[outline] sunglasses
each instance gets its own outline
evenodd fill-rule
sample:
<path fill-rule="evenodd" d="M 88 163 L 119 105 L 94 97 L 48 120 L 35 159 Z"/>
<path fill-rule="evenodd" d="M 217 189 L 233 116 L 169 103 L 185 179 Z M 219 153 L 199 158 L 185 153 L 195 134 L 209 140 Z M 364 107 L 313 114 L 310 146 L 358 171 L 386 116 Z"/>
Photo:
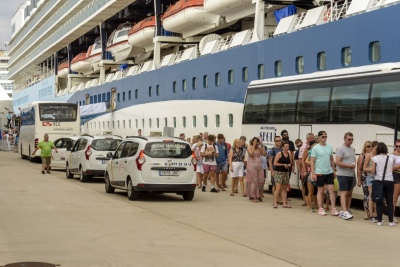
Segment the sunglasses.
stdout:
<path fill-rule="evenodd" d="M 355 139 L 346 139 L 349 141 L 353 141 Z"/>
<path fill-rule="evenodd" d="M 327 138 L 327 136 L 320 136 L 323 138 Z"/>
<path fill-rule="evenodd" d="M 369 145 L 367 146 L 365 147 L 367 148 L 371 148 L 371 146 Z M 400 147 L 400 146 L 399 145 L 399 147 Z"/>
<path fill-rule="evenodd" d="M 301 144 L 297 146 L 299 148 L 303 145 Z"/>
<path fill-rule="evenodd" d="M 394 147 L 399 148 L 400 148 L 400 146 L 397 145 Z"/>
<path fill-rule="evenodd" d="M 274 142 L 281 142 L 281 140 L 274 140 Z"/>

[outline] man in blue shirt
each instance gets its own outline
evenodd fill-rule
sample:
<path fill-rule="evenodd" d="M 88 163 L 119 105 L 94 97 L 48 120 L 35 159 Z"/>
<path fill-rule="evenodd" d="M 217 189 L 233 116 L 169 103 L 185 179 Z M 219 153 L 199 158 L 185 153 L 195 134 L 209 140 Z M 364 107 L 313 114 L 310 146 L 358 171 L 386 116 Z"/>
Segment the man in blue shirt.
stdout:
<path fill-rule="evenodd" d="M 227 144 L 225 143 L 225 139 L 223 134 L 218 134 L 217 139 L 216 146 L 218 147 L 219 155 L 216 159 L 217 164 L 216 175 L 216 184 L 219 188 L 220 190 L 225 191 L 226 181 L 228 166 L 228 153 L 229 153 Z"/>

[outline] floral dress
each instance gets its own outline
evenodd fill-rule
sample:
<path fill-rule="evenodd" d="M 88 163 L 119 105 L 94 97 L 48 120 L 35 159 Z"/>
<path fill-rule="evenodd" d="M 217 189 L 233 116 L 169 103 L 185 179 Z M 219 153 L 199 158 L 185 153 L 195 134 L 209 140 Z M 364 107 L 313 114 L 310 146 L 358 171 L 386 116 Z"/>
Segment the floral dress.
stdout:
<path fill-rule="evenodd" d="M 262 164 L 261 153 L 259 149 L 255 149 L 253 156 L 249 156 L 247 162 L 247 194 L 250 198 L 255 199 L 253 198 L 258 199 L 262 197 L 263 195 L 264 173 L 263 171 Z"/>

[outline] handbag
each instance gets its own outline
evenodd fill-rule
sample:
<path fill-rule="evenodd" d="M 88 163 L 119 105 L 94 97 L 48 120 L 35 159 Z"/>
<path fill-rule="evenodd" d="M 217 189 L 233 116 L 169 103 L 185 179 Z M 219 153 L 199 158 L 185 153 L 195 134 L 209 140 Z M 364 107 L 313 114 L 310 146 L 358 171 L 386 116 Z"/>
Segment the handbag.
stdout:
<path fill-rule="evenodd" d="M 382 203 L 383 199 L 383 182 L 385 178 L 386 170 L 389 156 L 388 155 L 385 164 L 382 180 L 373 180 L 372 183 L 372 193 L 371 195 L 372 201 L 378 204 Z"/>

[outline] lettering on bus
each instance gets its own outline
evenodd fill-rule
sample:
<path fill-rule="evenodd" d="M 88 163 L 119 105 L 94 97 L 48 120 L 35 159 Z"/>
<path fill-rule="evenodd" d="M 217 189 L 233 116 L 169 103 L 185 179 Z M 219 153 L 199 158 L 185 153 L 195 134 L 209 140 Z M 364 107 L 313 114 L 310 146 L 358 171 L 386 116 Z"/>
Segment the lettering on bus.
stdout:
<path fill-rule="evenodd" d="M 42 122 L 42 126 L 61 126 L 61 123 L 59 122 Z"/>
<path fill-rule="evenodd" d="M 262 138 L 263 143 L 274 144 L 274 142 L 273 142 L 276 135 L 276 131 L 277 131 L 276 127 L 272 126 L 261 126 L 260 129 L 260 135 Z"/>

